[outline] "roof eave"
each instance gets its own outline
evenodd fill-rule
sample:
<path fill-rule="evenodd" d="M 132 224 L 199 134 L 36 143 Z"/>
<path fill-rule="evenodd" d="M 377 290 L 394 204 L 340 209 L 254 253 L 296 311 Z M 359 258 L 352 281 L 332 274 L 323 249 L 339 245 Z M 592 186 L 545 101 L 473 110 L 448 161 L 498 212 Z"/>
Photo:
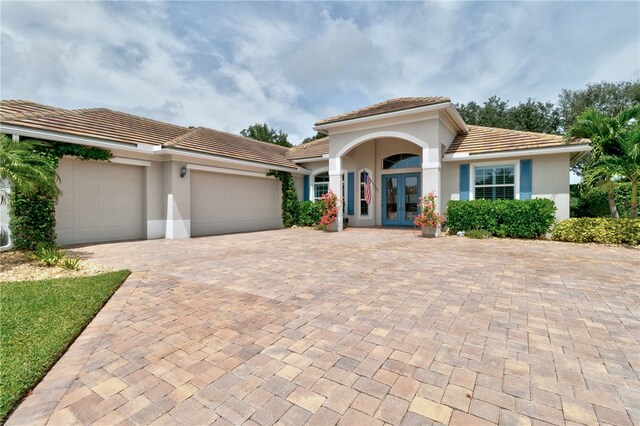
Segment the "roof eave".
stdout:
<path fill-rule="evenodd" d="M 422 112 L 437 111 L 451 107 L 454 110 L 453 104 L 449 101 L 448 101 L 438 103 L 424 106 L 405 109 L 389 112 L 385 112 L 368 116 L 334 121 L 322 124 L 315 123 L 314 130 L 327 134 L 328 130 L 348 125 L 364 123 L 378 120 L 382 118 L 393 118 L 422 113 Z M 456 111 L 457 115 L 464 125 L 462 119 Z M 457 120 L 452 116 L 455 122 Z M 466 124 L 464 128 L 466 129 Z"/>
<path fill-rule="evenodd" d="M 131 152 L 156 155 L 170 154 L 172 153 L 184 155 L 188 157 L 215 160 L 240 165 L 291 172 L 300 172 L 300 168 L 294 164 L 290 167 L 268 163 L 257 162 L 239 159 L 172 147 L 166 148 L 159 145 L 140 144 L 126 143 L 90 137 L 18 126 L 4 123 L 0 123 L 0 132 L 8 134 L 16 134 L 21 136 L 83 145 L 97 147 L 107 149 L 116 149 Z"/>

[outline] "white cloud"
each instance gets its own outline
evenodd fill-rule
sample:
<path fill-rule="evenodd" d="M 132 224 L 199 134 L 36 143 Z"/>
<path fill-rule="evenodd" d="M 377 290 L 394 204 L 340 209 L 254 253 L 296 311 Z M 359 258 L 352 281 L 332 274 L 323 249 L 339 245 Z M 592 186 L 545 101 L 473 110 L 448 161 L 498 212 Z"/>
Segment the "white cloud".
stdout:
<path fill-rule="evenodd" d="M 447 95 L 457 102 L 482 101 L 495 94 L 514 102 L 531 97 L 552 101 L 562 87 L 576 88 L 594 80 L 628 79 L 638 75 L 639 48 L 637 3 L 624 4 L 535 2 L 315 3 L 231 3 L 221 2 L 151 3 L 2 2 L 1 98 L 21 98 L 71 108 L 104 106 L 187 125 L 203 125 L 235 133 L 254 122 L 267 122 L 288 132 L 295 141 L 312 134 L 313 121 L 394 96 Z"/>

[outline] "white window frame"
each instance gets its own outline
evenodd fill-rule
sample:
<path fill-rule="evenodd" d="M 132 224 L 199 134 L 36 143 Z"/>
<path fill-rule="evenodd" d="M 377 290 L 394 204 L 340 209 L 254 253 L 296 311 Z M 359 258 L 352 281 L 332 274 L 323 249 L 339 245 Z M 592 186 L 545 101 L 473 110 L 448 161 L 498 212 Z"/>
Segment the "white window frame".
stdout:
<path fill-rule="evenodd" d="M 357 192 L 356 198 L 357 202 L 357 213 L 359 219 L 371 219 L 373 216 L 372 211 L 375 204 L 375 196 L 376 194 L 375 187 L 372 183 L 371 202 L 368 207 L 368 211 L 367 215 L 362 215 L 361 208 L 361 202 L 365 200 L 361 198 L 361 188 L 363 183 L 361 180 L 361 173 L 364 172 L 368 173 L 373 183 L 373 174 L 370 169 L 362 168 L 357 173 L 358 177 Z"/>
<path fill-rule="evenodd" d="M 323 167 L 313 171 L 309 178 L 309 200 L 314 201 L 321 200 L 321 198 L 315 198 L 315 177 L 320 174 L 327 173 L 329 172 L 329 167 Z M 348 172 L 345 168 L 342 171 L 343 195 L 344 204 L 343 208 L 345 212 L 348 201 L 348 190 L 347 186 L 348 180 Z M 330 186 L 329 184 L 328 190 L 330 190 Z"/>
<path fill-rule="evenodd" d="M 506 161 L 495 161 L 483 162 L 471 163 L 470 172 L 470 189 L 469 200 L 475 200 L 475 183 L 476 167 L 484 167 L 507 166 L 514 166 L 514 199 L 519 201 L 520 197 L 520 160 L 508 160 Z"/>

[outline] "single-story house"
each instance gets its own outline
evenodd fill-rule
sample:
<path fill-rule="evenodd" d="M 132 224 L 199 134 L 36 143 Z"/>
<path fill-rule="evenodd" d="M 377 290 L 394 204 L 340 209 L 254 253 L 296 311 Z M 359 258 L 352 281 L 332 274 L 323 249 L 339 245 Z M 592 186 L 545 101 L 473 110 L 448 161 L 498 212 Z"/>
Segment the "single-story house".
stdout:
<path fill-rule="evenodd" d="M 561 136 L 467 125 L 448 97 L 421 97 L 394 99 L 316 122 L 314 128 L 328 136 L 303 145 L 287 148 L 204 127 L 188 128 L 102 108 L 69 110 L 23 101 L 1 101 L 0 106 L 0 132 L 19 138 L 33 138 L 107 148 L 114 154 L 110 162 L 81 161 L 73 158 L 62 158 L 59 168 L 62 193 L 56 211 L 58 241 L 62 244 L 73 244 L 131 239 L 180 238 L 226 233 L 282 228 L 280 182 L 266 174 L 271 169 L 293 174 L 300 199 L 317 199 L 330 189 L 343 200 L 340 214 L 353 226 L 412 226 L 420 195 L 433 191 L 439 196 L 439 209 L 444 213 L 448 200 L 550 198 L 556 203 L 558 220 L 569 218 L 569 167 L 591 149 L 588 140 L 565 141 Z"/>

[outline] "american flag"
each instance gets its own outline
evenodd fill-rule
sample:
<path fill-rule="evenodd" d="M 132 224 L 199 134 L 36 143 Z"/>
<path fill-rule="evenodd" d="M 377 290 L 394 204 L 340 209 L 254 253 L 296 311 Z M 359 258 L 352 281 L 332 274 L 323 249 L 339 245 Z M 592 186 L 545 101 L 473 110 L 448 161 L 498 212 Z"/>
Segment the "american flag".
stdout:
<path fill-rule="evenodd" d="M 368 173 L 365 173 L 366 177 L 366 179 L 364 189 L 364 194 L 367 205 L 371 205 L 371 198 L 372 194 L 371 189 L 371 179 Z"/>

